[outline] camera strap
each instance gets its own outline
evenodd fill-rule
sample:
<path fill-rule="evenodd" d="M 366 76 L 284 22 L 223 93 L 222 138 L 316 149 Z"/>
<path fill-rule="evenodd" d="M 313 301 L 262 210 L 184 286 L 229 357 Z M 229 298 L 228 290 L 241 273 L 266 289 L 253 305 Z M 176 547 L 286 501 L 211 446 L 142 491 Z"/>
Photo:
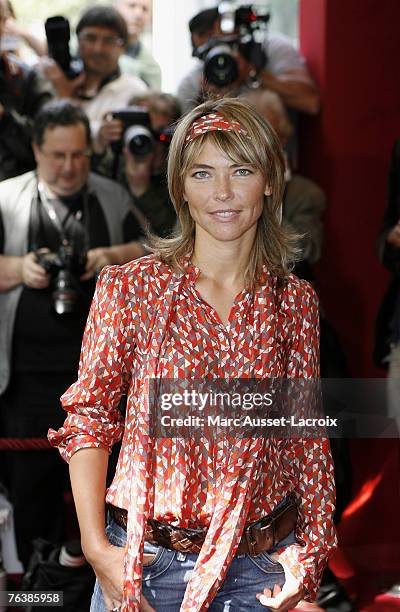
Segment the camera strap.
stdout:
<path fill-rule="evenodd" d="M 77 210 L 75 213 L 67 207 L 67 212 L 65 217 L 62 222 L 54 205 L 48 197 L 43 184 L 38 180 L 36 193 L 32 203 L 30 229 L 31 227 L 32 245 L 32 249 L 35 250 L 39 247 L 39 239 L 40 231 L 44 228 L 41 228 L 40 207 L 41 205 L 47 214 L 48 218 L 60 237 L 61 243 L 65 245 L 70 243 L 70 238 L 74 238 L 73 236 L 69 237 L 66 231 L 66 225 L 71 216 L 75 219 L 75 234 L 78 223 L 80 227 L 80 232 L 83 239 L 85 251 L 89 246 L 89 241 L 87 228 L 82 222 L 82 215 L 85 219 L 85 225 L 88 221 L 88 194 L 86 189 L 82 195 L 83 201 L 83 215 L 81 210 Z"/>

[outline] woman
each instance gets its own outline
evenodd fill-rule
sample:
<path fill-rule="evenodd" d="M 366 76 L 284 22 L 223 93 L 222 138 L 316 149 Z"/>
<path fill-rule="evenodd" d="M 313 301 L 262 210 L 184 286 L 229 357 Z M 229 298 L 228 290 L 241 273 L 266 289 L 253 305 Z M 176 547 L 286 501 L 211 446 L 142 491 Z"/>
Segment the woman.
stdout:
<path fill-rule="evenodd" d="M 333 525 L 334 487 L 328 440 L 253 438 L 152 438 L 149 434 L 149 379 L 301 378 L 318 376 L 317 302 L 311 286 L 288 273 L 288 259 L 293 251 L 292 240 L 280 226 L 284 164 L 277 136 L 252 107 L 239 100 L 225 99 L 200 105 L 179 123 L 171 144 L 168 169 L 169 190 L 181 225 L 181 235 L 155 243 L 155 254 L 119 267 L 108 267 L 101 275 L 85 333 L 79 379 L 61 398 L 69 414 L 63 428 L 48 437 L 70 463 L 70 473 L 85 554 L 99 578 L 91 610 L 152 610 L 159 612 L 214 610 L 270 610 L 285 612 L 303 598 L 314 599 L 320 575 L 336 543 Z M 122 447 L 114 480 L 107 493 L 111 521 L 104 532 L 104 500 L 108 451 L 123 436 Z M 128 394 L 125 423 L 117 407 L 124 392 Z"/>

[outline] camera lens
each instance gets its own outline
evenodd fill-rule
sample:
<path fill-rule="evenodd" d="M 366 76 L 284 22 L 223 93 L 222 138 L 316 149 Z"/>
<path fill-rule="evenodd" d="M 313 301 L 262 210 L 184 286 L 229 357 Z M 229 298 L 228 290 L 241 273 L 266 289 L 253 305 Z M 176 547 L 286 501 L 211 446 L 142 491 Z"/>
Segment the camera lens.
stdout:
<path fill-rule="evenodd" d="M 136 125 L 129 128 L 126 132 L 124 138 L 125 145 L 134 157 L 145 157 L 153 151 L 154 147 L 154 139 L 150 130 L 143 126 Z"/>
<path fill-rule="evenodd" d="M 230 85 L 238 79 L 239 74 L 237 62 L 232 53 L 232 51 L 229 45 L 217 45 L 209 51 L 205 59 L 204 73 L 207 81 L 219 87 L 224 87 Z"/>
<path fill-rule="evenodd" d="M 59 271 L 55 280 L 55 289 L 53 293 L 53 302 L 55 311 L 61 315 L 76 312 L 79 302 L 79 296 L 75 286 L 74 279 L 71 273 L 67 270 L 64 269 Z"/>

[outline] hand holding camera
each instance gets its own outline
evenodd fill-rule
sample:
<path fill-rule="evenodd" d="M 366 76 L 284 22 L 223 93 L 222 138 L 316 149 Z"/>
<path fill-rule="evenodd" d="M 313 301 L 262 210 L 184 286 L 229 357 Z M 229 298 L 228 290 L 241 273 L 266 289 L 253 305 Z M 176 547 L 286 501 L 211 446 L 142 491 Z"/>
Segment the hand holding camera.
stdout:
<path fill-rule="evenodd" d="M 87 253 L 87 258 L 85 272 L 80 278 L 81 281 L 85 281 L 90 279 L 100 272 L 103 267 L 107 265 L 111 265 L 115 263 L 112 254 L 111 249 L 107 247 L 90 249 Z"/>
<path fill-rule="evenodd" d="M 46 78 L 50 81 L 59 97 L 64 98 L 74 98 L 79 87 L 80 87 L 84 84 L 85 78 L 85 73 L 81 72 L 78 76 L 73 79 L 68 79 L 63 71 L 54 59 L 50 57 L 43 57 L 39 63 L 40 68 Z"/>
<path fill-rule="evenodd" d="M 114 118 L 112 113 L 107 113 L 103 119 L 98 134 L 98 142 L 101 149 L 104 150 L 108 148 L 111 144 L 120 141 L 124 130 L 123 123 L 121 120 Z"/>
<path fill-rule="evenodd" d="M 38 263 L 37 256 L 37 252 L 31 252 L 22 257 L 21 272 L 22 281 L 27 287 L 35 289 L 44 289 L 48 287 L 50 283 L 50 276 L 46 270 Z M 40 249 L 40 253 L 49 253 L 49 249 Z"/>

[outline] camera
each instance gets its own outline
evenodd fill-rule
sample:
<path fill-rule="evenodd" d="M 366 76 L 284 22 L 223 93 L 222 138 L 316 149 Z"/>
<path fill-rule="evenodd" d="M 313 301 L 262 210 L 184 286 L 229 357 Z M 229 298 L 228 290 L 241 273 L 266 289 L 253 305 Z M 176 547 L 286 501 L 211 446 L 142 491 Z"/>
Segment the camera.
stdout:
<path fill-rule="evenodd" d="M 76 278 L 82 275 L 85 269 L 87 258 L 86 252 L 76 252 L 70 243 L 66 243 L 62 244 L 57 252 L 46 252 L 39 250 L 35 252 L 36 260 L 39 265 L 53 278 L 54 290 L 52 295 L 54 308 L 57 314 L 66 314 L 77 312 L 80 308 L 80 292 L 78 283 Z"/>
<path fill-rule="evenodd" d="M 266 34 L 266 29 L 270 16 L 268 12 L 251 5 L 238 6 L 234 0 L 220 2 L 218 9 L 220 19 L 222 35 L 212 38 L 193 52 L 193 56 L 198 58 L 204 62 L 204 76 L 206 81 L 218 87 L 226 87 L 235 82 L 239 76 L 239 67 L 234 53 L 239 53 L 259 71 L 265 66 L 267 59 L 263 44 Z"/>
<path fill-rule="evenodd" d="M 167 146 L 171 142 L 173 131 L 173 127 L 168 127 L 158 131 L 152 129 L 149 112 L 139 106 L 132 106 L 125 109 L 118 110 L 112 113 L 113 118 L 121 121 L 123 125 L 123 131 L 122 142 L 115 143 L 113 147 L 115 152 L 120 151 L 124 145 L 135 158 L 143 158 L 153 152 L 157 143 L 161 143 Z"/>
<path fill-rule="evenodd" d="M 83 69 L 83 65 L 81 60 L 71 58 L 69 47 L 70 35 L 70 26 L 68 20 L 61 16 L 54 16 L 47 19 L 45 23 L 45 29 L 48 47 L 49 56 L 54 59 L 69 79 L 73 79 L 79 75 Z"/>

